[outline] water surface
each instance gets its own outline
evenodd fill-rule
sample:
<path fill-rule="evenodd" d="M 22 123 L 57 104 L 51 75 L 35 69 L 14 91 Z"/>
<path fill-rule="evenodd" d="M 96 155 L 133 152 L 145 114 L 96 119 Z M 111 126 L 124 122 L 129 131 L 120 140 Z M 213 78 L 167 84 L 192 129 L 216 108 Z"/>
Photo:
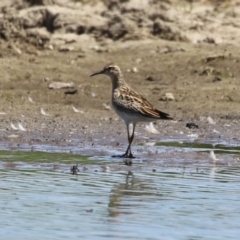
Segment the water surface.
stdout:
<path fill-rule="evenodd" d="M 218 166 L 214 165 L 210 168 L 181 167 L 177 168 L 161 166 L 147 167 L 145 161 L 136 161 L 133 167 L 124 166 L 120 161 L 99 157 L 90 157 L 73 154 L 37 152 L 20 152 L 0 151 L 0 239 L 140 239 L 144 240 L 171 239 L 239 239 L 240 233 L 240 167 Z M 70 167 L 78 162 L 80 171 L 77 176 L 70 174 Z"/>

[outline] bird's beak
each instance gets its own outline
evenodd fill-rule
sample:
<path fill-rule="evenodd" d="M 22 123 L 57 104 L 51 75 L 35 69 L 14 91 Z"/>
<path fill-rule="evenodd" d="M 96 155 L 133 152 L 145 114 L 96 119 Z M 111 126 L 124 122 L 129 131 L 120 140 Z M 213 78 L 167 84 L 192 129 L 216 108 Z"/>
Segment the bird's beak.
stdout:
<path fill-rule="evenodd" d="M 91 74 L 90 77 L 101 74 L 104 74 L 104 70 L 101 70 L 101 71 Z"/>

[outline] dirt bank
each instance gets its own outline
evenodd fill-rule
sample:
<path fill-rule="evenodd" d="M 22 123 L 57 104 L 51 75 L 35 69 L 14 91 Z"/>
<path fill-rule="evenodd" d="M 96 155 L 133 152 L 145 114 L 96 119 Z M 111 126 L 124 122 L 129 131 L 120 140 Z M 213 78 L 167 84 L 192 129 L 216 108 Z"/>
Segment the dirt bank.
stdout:
<path fill-rule="evenodd" d="M 1 36 L 0 69 L 1 73 L 0 102 L 0 137 L 2 142 L 20 142 L 29 141 L 54 142 L 64 144 L 71 139 L 76 139 L 81 146 L 86 140 L 89 145 L 96 144 L 94 139 L 100 139 L 106 135 L 106 142 L 125 150 L 126 140 L 124 124 L 109 107 L 110 103 L 110 80 L 104 76 L 89 78 L 90 74 L 102 68 L 107 62 L 114 61 L 120 66 L 129 84 L 144 95 L 158 108 L 171 114 L 177 120 L 173 122 L 158 122 L 155 127 L 160 131 L 160 135 L 151 135 L 145 131 L 145 125 L 138 127 L 139 137 L 147 136 L 157 141 L 166 138 L 195 136 L 200 139 L 224 139 L 228 141 L 239 141 L 240 98 L 239 91 L 239 30 L 235 20 L 239 18 L 237 1 L 232 5 L 213 5 L 199 1 L 193 4 L 185 2 L 180 5 L 169 1 L 159 4 L 157 0 L 150 4 L 147 0 L 138 6 L 132 1 L 114 1 L 119 3 L 105 5 L 97 0 L 97 5 L 85 5 L 81 3 L 70 3 L 64 6 L 63 1 L 43 1 L 41 6 L 19 1 L 2 1 L 1 6 Z M 75 94 L 65 94 L 66 89 L 55 90 L 48 87 L 53 82 L 72 83 Z M 195 122 L 199 129 L 186 129 L 186 122 Z M 12 123 L 17 127 L 20 122 L 27 131 L 14 130 Z M 171 101 L 166 100 L 166 93 L 171 93 L 175 98 Z M 75 113 L 72 106 L 84 112 Z M 48 115 L 41 114 L 41 107 Z M 209 115 L 214 122 L 208 119 Z"/>

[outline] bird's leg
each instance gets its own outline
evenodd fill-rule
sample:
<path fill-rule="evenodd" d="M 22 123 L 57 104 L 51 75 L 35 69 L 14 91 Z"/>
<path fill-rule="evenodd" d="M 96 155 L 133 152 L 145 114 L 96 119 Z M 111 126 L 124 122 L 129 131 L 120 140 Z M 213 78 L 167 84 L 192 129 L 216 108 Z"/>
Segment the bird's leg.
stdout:
<path fill-rule="evenodd" d="M 132 124 L 132 131 L 130 136 L 130 132 L 129 130 L 130 124 L 128 124 L 127 127 L 128 139 L 128 143 L 129 143 L 126 151 L 125 154 L 122 155 L 122 157 L 127 158 L 134 158 L 133 154 L 131 152 L 131 145 L 134 138 L 135 126 L 135 124 Z"/>
<path fill-rule="evenodd" d="M 131 152 L 131 145 L 133 141 L 134 137 L 135 127 L 136 125 L 131 123 L 131 124 L 126 124 L 127 128 L 128 140 L 128 146 L 126 152 L 122 155 L 115 155 L 111 157 L 118 157 L 127 158 L 129 159 L 134 158 L 133 154 Z M 126 160 L 125 163 L 127 165 L 131 165 L 132 163 L 132 161 L 130 160 Z M 131 127 L 131 135 L 129 129 L 130 125 L 131 125 L 132 129 Z"/>
<path fill-rule="evenodd" d="M 128 155 L 129 149 L 131 153 L 131 142 L 130 144 L 131 140 L 129 129 L 130 124 L 125 125 L 127 126 L 128 141 L 128 146 L 126 152 L 121 156 L 127 158 L 128 158 L 128 156 L 129 154 Z"/>
<path fill-rule="evenodd" d="M 134 138 L 135 124 L 133 126 L 132 134 L 129 138 L 129 145 L 127 150 L 128 154 L 129 159 L 130 158 L 134 158 L 131 151 L 131 145 L 133 141 Z"/>

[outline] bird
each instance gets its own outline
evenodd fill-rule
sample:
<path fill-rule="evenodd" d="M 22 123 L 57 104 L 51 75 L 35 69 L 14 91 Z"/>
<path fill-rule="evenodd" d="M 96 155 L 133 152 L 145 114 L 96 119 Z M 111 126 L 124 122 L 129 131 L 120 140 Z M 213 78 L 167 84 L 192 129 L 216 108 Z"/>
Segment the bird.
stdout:
<path fill-rule="evenodd" d="M 132 142 L 133 142 L 136 124 L 140 122 L 151 122 L 157 120 L 174 120 L 168 113 L 163 112 L 153 107 L 153 106 L 147 99 L 137 92 L 132 89 L 127 83 L 119 66 L 114 63 L 110 63 L 105 65 L 103 69 L 90 75 L 90 77 L 102 74 L 106 75 L 111 78 L 112 84 L 112 93 L 111 100 L 112 106 L 115 111 L 119 117 L 123 119 L 126 125 L 128 138 L 128 146 L 125 153 L 119 157 L 128 158 L 134 158 L 131 149 Z"/>

